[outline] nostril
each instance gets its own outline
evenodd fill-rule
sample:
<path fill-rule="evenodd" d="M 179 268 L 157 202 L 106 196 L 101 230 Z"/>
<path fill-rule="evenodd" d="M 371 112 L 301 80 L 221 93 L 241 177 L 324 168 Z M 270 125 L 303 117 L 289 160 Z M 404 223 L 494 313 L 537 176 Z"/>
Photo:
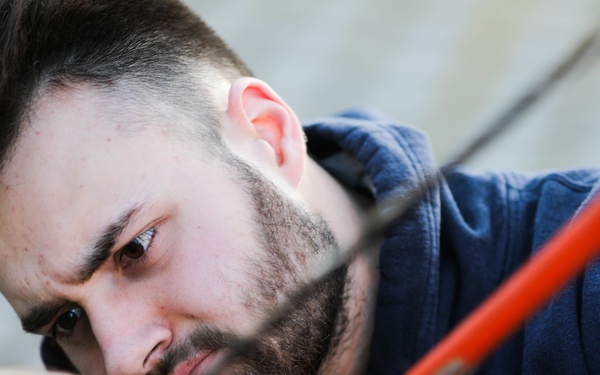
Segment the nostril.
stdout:
<path fill-rule="evenodd" d="M 161 343 L 157 343 L 153 348 L 148 354 L 144 360 L 143 364 L 144 368 L 148 368 L 148 364 L 151 358 L 155 356 L 155 352 L 159 350 L 159 348 L 161 345 Z M 153 365 L 155 364 L 150 364 Z"/>

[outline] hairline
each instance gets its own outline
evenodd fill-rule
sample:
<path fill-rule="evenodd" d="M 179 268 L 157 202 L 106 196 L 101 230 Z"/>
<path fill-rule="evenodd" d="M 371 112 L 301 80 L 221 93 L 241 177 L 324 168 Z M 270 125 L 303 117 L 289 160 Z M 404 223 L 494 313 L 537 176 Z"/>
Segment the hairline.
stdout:
<path fill-rule="evenodd" d="M 18 150 L 21 136 L 36 115 L 38 103 L 45 97 L 80 90 L 92 90 L 97 93 L 104 106 L 102 110 L 109 116 L 127 124 L 121 131 L 126 136 L 134 136 L 139 131 L 163 122 L 164 127 L 175 134 L 184 143 L 195 148 L 204 147 L 211 156 L 224 156 L 223 149 L 226 145 L 221 136 L 219 111 L 224 111 L 215 94 L 218 85 L 224 82 L 229 83 L 240 74 L 233 69 L 227 70 L 196 60 L 190 61 L 175 75 L 170 75 L 173 84 L 159 87 L 153 82 L 130 75 L 125 75 L 109 84 L 91 78 L 79 77 L 67 77 L 59 80 L 47 77 L 32 90 L 28 102 L 24 107 L 21 115 L 17 120 L 17 134 L 0 163 L 0 179 Z M 182 92 L 174 92 L 180 88 Z M 164 121 L 156 121 L 157 118 Z"/>

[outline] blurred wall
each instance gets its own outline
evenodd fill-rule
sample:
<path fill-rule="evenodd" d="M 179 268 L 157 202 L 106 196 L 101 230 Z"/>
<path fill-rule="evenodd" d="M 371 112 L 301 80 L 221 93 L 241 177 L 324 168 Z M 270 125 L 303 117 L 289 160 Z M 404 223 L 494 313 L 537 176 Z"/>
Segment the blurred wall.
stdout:
<path fill-rule="evenodd" d="M 191 5 L 214 27 L 249 64 L 258 76 L 271 84 L 295 109 L 301 118 L 322 116 L 350 105 L 369 105 L 385 110 L 395 121 L 412 124 L 425 130 L 431 137 L 436 154 L 441 162 L 469 137 L 556 64 L 597 23 L 600 5 L 596 0 L 499 0 L 487 1 L 465 0 L 306 0 L 301 2 L 232 0 L 218 2 L 190 1 Z M 588 70 L 581 72 L 556 90 L 509 133 L 471 164 L 479 168 L 513 168 L 531 171 L 543 169 L 598 164 L 595 140 L 600 128 L 597 124 L 600 112 L 595 102 L 600 92 L 600 65 L 595 61 Z"/>
<path fill-rule="evenodd" d="M 385 111 L 396 121 L 415 125 L 430 134 L 437 158 L 442 162 L 460 145 L 560 60 L 597 21 L 600 5 L 594 0 L 499 0 L 487 1 L 465 0 L 315 0 L 293 1 L 269 0 L 240 0 L 198 1 L 188 0 L 189 4 L 243 57 L 258 76 L 271 84 L 303 119 L 318 117 L 351 105 L 374 106 Z M 596 105 L 600 92 L 600 64 L 593 62 L 559 87 L 512 129 L 470 164 L 476 168 L 509 168 L 531 171 L 553 168 L 600 165 L 600 148 L 594 144 L 600 136 L 600 106 Z M 40 365 L 37 353 L 39 339 L 19 332 L 18 322 L 3 299 L 0 303 L 0 366 L 17 364 Z"/>

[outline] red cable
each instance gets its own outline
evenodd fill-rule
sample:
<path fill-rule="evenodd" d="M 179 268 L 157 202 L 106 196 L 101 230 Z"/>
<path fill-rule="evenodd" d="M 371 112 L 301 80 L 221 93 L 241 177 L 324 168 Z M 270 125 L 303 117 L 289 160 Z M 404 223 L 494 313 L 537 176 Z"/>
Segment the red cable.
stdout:
<path fill-rule="evenodd" d="M 479 307 L 406 374 L 409 375 L 453 375 L 470 373 L 496 348 L 507 338 L 521 327 L 527 319 L 539 309 L 563 287 L 583 271 L 587 263 L 594 259 L 600 249 L 600 199 L 596 199 L 584 209 L 575 219 L 561 229 L 549 242 L 486 301 Z"/>

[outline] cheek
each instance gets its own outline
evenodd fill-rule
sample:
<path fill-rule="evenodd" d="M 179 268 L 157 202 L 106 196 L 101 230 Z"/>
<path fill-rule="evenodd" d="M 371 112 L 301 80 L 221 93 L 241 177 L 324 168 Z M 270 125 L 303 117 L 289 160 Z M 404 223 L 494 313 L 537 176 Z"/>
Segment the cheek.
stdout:
<path fill-rule="evenodd" d="M 194 231 L 189 231 L 174 244 L 174 253 L 163 275 L 169 282 L 162 285 L 168 288 L 164 293 L 169 299 L 167 306 L 188 318 L 211 323 L 237 331 L 243 330 L 250 322 L 249 314 L 245 312 L 246 298 L 257 291 L 248 290 L 250 284 L 248 279 L 252 273 L 252 259 L 256 259 L 259 251 L 252 238 L 239 229 L 226 232 L 221 231 L 214 222 Z"/>
<path fill-rule="evenodd" d="M 229 325 L 239 327 L 248 325 L 250 320 L 247 305 L 248 296 L 256 295 L 257 291 L 253 289 L 254 263 L 263 258 L 264 252 L 255 237 L 254 213 L 251 205 L 240 186 L 218 176 L 202 176 L 201 180 L 194 180 L 184 185 L 186 190 L 173 197 L 181 197 L 175 210 L 171 243 L 175 251 L 169 273 L 172 292 L 179 311 L 185 311 L 188 315 L 206 319 L 222 326 Z"/>

